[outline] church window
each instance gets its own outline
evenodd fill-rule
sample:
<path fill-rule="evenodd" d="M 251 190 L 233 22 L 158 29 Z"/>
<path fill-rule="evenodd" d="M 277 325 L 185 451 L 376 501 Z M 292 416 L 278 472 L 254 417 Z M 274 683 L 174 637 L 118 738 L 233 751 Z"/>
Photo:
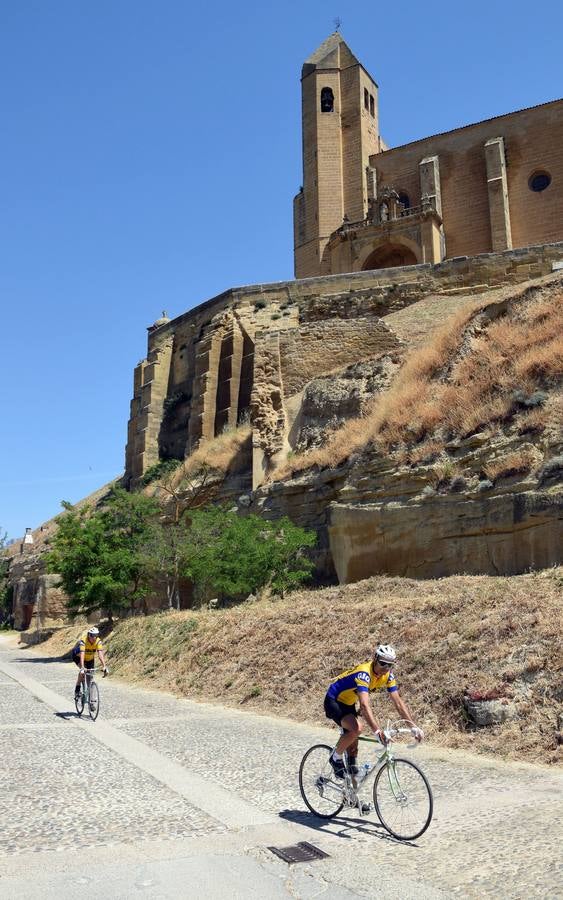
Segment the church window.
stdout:
<path fill-rule="evenodd" d="M 368 90 L 364 87 L 364 106 L 366 110 L 369 110 L 369 94 Z"/>
<path fill-rule="evenodd" d="M 320 97 L 321 112 L 332 112 L 334 109 L 334 95 L 332 89 L 329 87 L 323 87 L 321 90 L 321 99 Z"/>
<path fill-rule="evenodd" d="M 375 103 L 373 95 L 370 94 L 369 97 L 370 113 L 372 117 L 375 117 Z"/>
<path fill-rule="evenodd" d="M 401 190 L 398 194 L 399 201 L 402 205 L 405 210 L 410 208 L 410 199 L 408 194 Z"/>
<path fill-rule="evenodd" d="M 546 171 L 536 171 L 530 176 L 528 184 L 530 189 L 535 192 L 540 192 L 546 189 L 551 184 L 551 177 Z"/>

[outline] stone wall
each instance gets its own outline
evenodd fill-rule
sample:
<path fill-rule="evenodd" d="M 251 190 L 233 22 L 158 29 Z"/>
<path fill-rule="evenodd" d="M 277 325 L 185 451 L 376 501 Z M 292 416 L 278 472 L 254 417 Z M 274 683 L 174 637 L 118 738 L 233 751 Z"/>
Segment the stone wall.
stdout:
<path fill-rule="evenodd" d="M 60 586 L 59 576 L 46 574 L 40 553 L 28 552 L 25 547 L 23 552 L 15 554 L 10 559 L 9 580 L 13 590 L 13 600 L 12 609 L 14 628 L 21 630 L 31 628 L 38 629 L 62 623 L 66 617 L 66 596 Z"/>
<path fill-rule="evenodd" d="M 491 224 L 487 166 L 487 142 L 502 137 L 507 162 L 506 173 L 512 244 L 516 247 L 562 240 L 563 213 L 563 99 L 423 139 L 372 157 L 372 163 L 377 169 L 380 180 L 408 193 L 413 207 L 421 202 L 419 167 L 421 160 L 434 156 L 438 157 L 440 174 L 442 211 L 448 257 L 474 255 L 492 250 Z M 539 193 L 531 191 L 528 184 L 530 176 L 537 170 L 547 170 L 553 179 L 548 189 Z"/>
<path fill-rule="evenodd" d="M 446 316 L 449 295 L 453 312 L 463 294 L 506 284 L 514 284 L 549 273 L 563 258 L 563 243 L 447 260 L 442 263 L 315 278 L 232 289 L 173 320 L 161 320 L 149 329 L 147 357 L 136 367 L 126 452 L 125 484 L 135 486 L 149 466 L 164 458 L 185 458 L 201 444 L 249 415 L 253 417 L 254 447 L 258 456 L 253 465 L 256 486 L 270 465 L 260 454 L 291 449 L 290 431 L 298 411 L 295 398 L 311 379 L 365 360 L 372 359 L 401 346 L 401 341 L 387 317 L 425 298 L 436 296 L 441 317 Z M 284 424 L 285 434 L 274 441 L 266 432 L 271 429 L 272 415 Z"/>
<path fill-rule="evenodd" d="M 319 538 L 314 554 L 317 576 L 320 580 L 336 578 L 343 584 L 380 574 L 419 578 L 437 578 L 455 574 L 511 575 L 559 564 L 563 561 L 563 491 L 561 472 L 550 481 L 543 481 L 538 469 L 526 476 L 515 476 L 481 488 L 477 480 L 459 492 L 434 490 L 431 467 L 403 468 L 372 452 L 351 463 L 264 486 L 254 492 L 249 510 L 270 518 L 289 515 L 298 525 L 315 530 Z M 489 441 L 476 448 L 472 438 L 458 447 L 478 472 L 483 459 L 491 452 Z M 544 447 L 541 452 L 551 459 L 559 447 Z M 504 440 L 500 437 L 496 449 L 501 449 Z"/>
<path fill-rule="evenodd" d="M 300 392 L 313 378 L 330 371 L 335 371 L 355 362 L 379 356 L 397 349 L 401 342 L 385 323 L 374 316 L 360 316 L 349 319 L 333 318 L 305 324 L 299 328 L 281 333 L 279 337 L 282 379 L 286 398 Z"/>

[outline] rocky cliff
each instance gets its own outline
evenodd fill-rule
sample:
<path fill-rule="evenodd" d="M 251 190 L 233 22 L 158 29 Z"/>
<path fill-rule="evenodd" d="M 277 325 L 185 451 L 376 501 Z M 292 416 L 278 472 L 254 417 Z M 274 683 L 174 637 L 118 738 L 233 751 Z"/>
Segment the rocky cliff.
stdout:
<path fill-rule="evenodd" d="M 261 487 L 252 494 L 250 507 L 270 517 L 286 513 L 299 523 L 318 530 L 318 574 L 348 582 L 383 573 L 425 578 L 461 573 L 514 574 L 561 563 L 563 552 L 563 277 L 557 274 L 514 288 L 486 292 L 449 318 L 438 331 L 435 325 L 422 334 L 428 304 L 414 305 L 402 314 L 404 332 L 418 335 L 414 346 L 394 358 L 386 355 L 309 382 L 304 392 L 295 444 L 298 451 Z"/>

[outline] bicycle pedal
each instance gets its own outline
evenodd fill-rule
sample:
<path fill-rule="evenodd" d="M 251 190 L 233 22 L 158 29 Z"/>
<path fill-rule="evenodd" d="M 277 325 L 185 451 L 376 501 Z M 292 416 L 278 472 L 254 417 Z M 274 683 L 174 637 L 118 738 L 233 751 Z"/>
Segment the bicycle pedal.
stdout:
<path fill-rule="evenodd" d="M 358 806 L 360 806 L 360 811 L 362 815 L 366 815 L 372 811 L 372 805 L 369 803 L 362 803 Z"/>

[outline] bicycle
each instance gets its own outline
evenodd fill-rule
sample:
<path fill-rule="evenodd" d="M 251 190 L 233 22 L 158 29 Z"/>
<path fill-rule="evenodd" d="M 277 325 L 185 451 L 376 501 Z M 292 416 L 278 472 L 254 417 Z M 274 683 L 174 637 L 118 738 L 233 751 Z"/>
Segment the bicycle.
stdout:
<path fill-rule="evenodd" d="M 98 666 L 93 668 L 85 669 L 84 676 L 84 681 L 82 682 L 80 694 L 75 697 L 75 705 L 79 717 L 81 717 L 85 707 L 87 707 L 90 717 L 94 722 L 97 718 L 99 713 L 100 704 L 99 689 L 94 677 L 94 672 L 98 671 L 102 668 Z"/>
<path fill-rule="evenodd" d="M 399 840 L 413 840 L 421 836 L 429 827 L 433 813 L 433 799 L 431 787 L 426 776 L 416 764 L 409 760 L 395 755 L 391 746 L 392 739 L 404 734 L 411 734 L 411 728 L 402 727 L 400 722 L 393 724 L 389 723 L 384 733 L 388 743 L 381 746 L 381 753 L 375 747 L 376 759 L 374 764 L 367 762 L 361 766 L 358 775 L 350 773 L 347 754 L 344 754 L 345 774 L 343 779 L 336 779 L 329 761 L 334 748 L 326 744 L 315 744 L 304 755 L 299 768 L 299 786 L 304 802 L 312 813 L 320 818 L 329 819 L 338 815 L 344 807 L 357 809 L 361 817 L 375 810 L 381 824 L 390 834 Z M 374 775 L 373 792 L 373 804 L 363 802 L 358 793 Z M 380 744 L 375 739 L 359 737 L 361 742 Z"/>

